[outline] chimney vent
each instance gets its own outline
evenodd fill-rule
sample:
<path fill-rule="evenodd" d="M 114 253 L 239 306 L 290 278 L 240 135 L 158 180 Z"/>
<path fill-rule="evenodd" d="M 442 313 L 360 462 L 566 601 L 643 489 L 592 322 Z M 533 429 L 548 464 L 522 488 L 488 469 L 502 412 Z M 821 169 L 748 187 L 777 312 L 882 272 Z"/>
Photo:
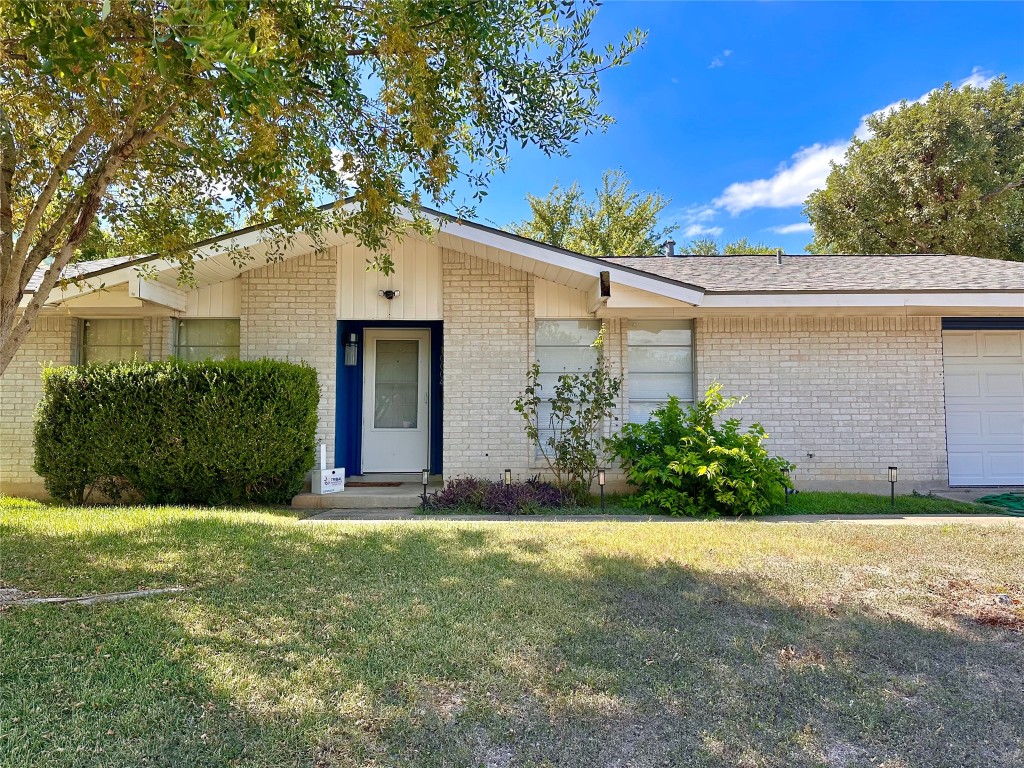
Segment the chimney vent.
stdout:
<path fill-rule="evenodd" d="M 670 239 L 665 244 L 665 255 L 668 257 L 675 257 L 675 241 Z"/>
<path fill-rule="evenodd" d="M 777 249 L 776 253 L 777 265 L 782 267 L 783 259 L 783 252 L 781 249 Z"/>

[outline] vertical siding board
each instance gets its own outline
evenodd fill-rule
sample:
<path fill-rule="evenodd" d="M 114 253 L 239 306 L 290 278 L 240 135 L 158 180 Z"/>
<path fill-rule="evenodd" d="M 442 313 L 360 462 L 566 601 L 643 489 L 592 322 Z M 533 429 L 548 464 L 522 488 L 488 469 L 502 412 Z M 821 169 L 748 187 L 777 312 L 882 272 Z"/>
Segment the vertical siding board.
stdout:
<path fill-rule="evenodd" d="M 441 250 L 436 244 L 408 236 L 403 243 L 392 245 L 391 255 L 395 265 L 395 274 L 387 276 L 376 270 L 366 270 L 367 262 L 374 255 L 368 250 L 350 243 L 340 245 L 338 264 L 338 319 L 381 320 L 440 320 L 442 312 L 441 299 Z M 401 296 L 389 302 L 378 295 L 379 290 L 398 290 Z"/>

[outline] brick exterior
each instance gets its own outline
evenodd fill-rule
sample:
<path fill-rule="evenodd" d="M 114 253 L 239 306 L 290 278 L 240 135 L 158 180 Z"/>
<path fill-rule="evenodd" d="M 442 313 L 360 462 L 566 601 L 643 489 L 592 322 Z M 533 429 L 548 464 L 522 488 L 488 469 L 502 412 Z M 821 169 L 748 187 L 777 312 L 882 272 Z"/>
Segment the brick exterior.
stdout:
<path fill-rule="evenodd" d="M 443 463 L 445 477 L 476 475 L 498 478 L 506 467 L 524 479 L 535 472 L 520 416 L 512 410 L 511 402 L 521 392 L 533 353 L 533 291 L 530 275 L 468 255 L 446 249 L 442 251 L 443 279 L 444 355 L 443 394 L 444 398 Z"/>
<path fill-rule="evenodd" d="M 759 419 L 771 434 L 770 448 L 799 465 L 794 477 L 798 487 L 887 491 L 885 468 L 892 463 L 900 467 L 900 491 L 940 487 L 946 483 L 946 463 L 941 324 L 937 317 L 811 317 L 803 318 L 697 318 L 694 326 L 698 396 L 714 379 L 723 382 L 727 394 L 750 396 L 736 411 L 744 420 Z M 520 393 L 534 353 L 534 280 L 529 274 L 445 248 L 443 253 L 443 463 L 445 476 L 475 475 L 498 478 L 507 466 L 521 479 L 542 471 L 510 402 Z M 319 439 L 326 443 L 330 462 L 334 462 L 337 332 L 337 259 L 334 251 L 310 253 L 243 273 L 241 280 L 241 357 L 306 361 L 317 369 L 321 387 Z M 41 391 L 39 373 L 42 361 L 64 364 L 76 361 L 79 322 L 70 316 L 47 316 L 40 320 L 0 383 L 0 489 L 10 493 L 39 494 L 42 482 L 32 473 L 32 414 Z M 628 383 L 624 320 L 606 319 L 605 350 L 614 372 L 627 376 L 615 427 L 627 417 Z M 145 349 L 149 359 L 162 359 L 172 351 L 174 318 L 147 317 Z"/>
<path fill-rule="evenodd" d="M 173 330 L 174 319 L 169 317 L 149 317 L 144 320 L 144 351 L 147 360 L 162 360 L 167 358 L 172 354 L 174 341 Z"/>
<path fill-rule="evenodd" d="M 723 384 L 725 394 L 749 396 L 735 411 L 746 420 L 758 419 L 771 435 L 770 449 L 799 465 L 793 477 L 798 487 L 887 492 L 886 467 L 898 465 L 901 492 L 945 486 L 947 479 L 941 326 L 939 317 L 821 317 L 817 318 L 703 318 L 694 323 L 698 397 L 715 379 Z"/>
<path fill-rule="evenodd" d="M 310 253 L 243 273 L 241 282 L 240 358 L 249 360 L 263 357 L 309 363 L 317 370 L 321 390 L 317 439 L 326 443 L 329 465 L 333 466 L 337 382 L 336 255 L 332 249 L 321 253 Z"/>
<path fill-rule="evenodd" d="M 42 480 L 32 469 L 34 455 L 33 444 L 33 419 L 35 408 L 42 394 L 41 371 L 45 364 L 71 364 L 77 356 L 79 322 L 70 316 L 46 316 L 39 319 L 0 380 L 0 491 L 14 495 L 40 496 L 43 492 Z"/>

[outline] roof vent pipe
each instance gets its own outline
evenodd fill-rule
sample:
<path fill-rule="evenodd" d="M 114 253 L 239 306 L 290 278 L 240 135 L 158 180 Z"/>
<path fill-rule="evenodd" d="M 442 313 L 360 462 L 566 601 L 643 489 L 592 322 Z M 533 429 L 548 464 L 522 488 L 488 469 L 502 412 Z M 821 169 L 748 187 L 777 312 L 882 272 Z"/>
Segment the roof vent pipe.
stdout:
<path fill-rule="evenodd" d="M 667 257 L 671 257 L 675 256 L 675 241 L 670 239 L 665 242 L 665 254 Z"/>
<path fill-rule="evenodd" d="M 777 249 L 776 253 L 777 265 L 782 267 L 783 259 L 783 252 L 781 249 Z"/>

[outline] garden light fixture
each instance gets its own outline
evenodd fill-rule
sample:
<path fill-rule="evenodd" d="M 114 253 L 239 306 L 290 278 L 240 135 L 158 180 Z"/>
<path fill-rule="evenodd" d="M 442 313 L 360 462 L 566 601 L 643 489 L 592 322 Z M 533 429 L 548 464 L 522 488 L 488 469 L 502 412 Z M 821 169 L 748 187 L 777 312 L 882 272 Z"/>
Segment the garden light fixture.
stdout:
<path fill-rule="evenodd" d="M 504 469 L 504 484 L 506 488 L 510 487 L 512 484 L 512 469 Z"/>
<path fill-rule="evenodd" d="M 599 469 L 597 477 L 600 490 L 601 507 L 603 511 L 605 507 L 605 493 L 606 473 L 606 469 Z"/>
<path fill-rule="evenodd" d="M 897 467 L 893 466 L 888 466 L 888 477 L 891 487 L 891 507 L 895 509 L 895 485 L 897 481 L 898 473 Z"/>

